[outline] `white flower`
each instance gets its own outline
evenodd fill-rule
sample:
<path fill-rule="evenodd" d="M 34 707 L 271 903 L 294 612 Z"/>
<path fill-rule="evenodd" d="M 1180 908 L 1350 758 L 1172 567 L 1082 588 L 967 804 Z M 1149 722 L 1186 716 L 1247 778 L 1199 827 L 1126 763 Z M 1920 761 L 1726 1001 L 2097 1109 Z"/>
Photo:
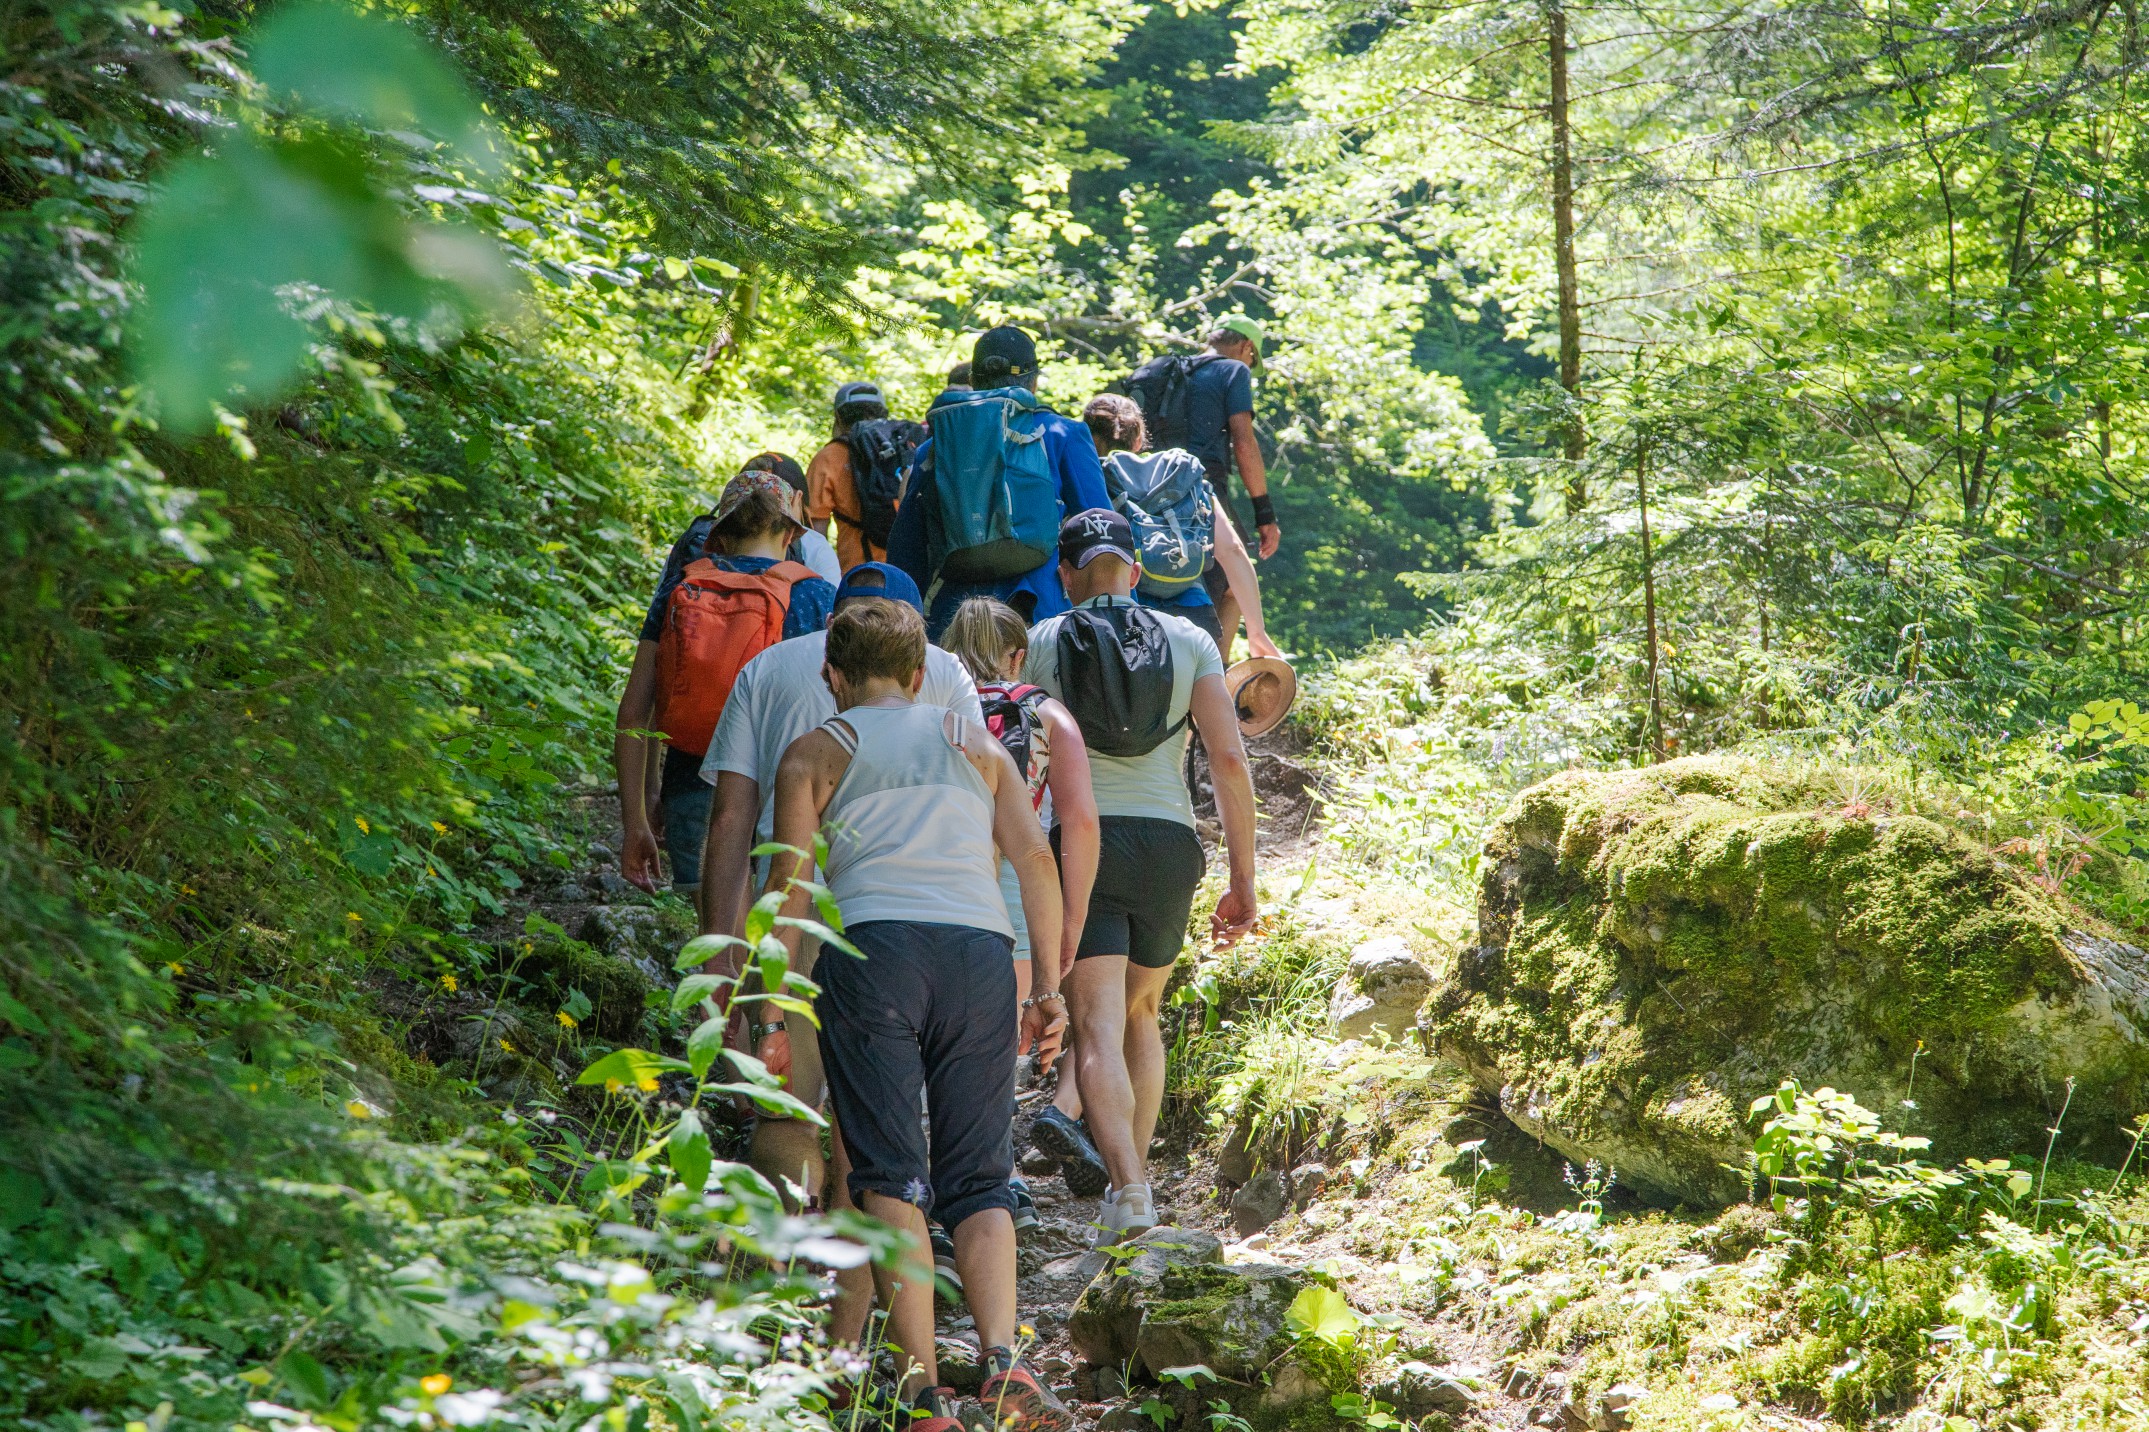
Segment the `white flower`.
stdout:
<path fill-rule="evenodd" d="M 451 1393 L 438 1397 L 434 1404 L 434 1410 L 448 1425 L 460 1427 L 480 1426 L 492 1421 L 504 1399 L 500 1392 L 487 1388 L 478 1388 L 465 1393 Z"/>

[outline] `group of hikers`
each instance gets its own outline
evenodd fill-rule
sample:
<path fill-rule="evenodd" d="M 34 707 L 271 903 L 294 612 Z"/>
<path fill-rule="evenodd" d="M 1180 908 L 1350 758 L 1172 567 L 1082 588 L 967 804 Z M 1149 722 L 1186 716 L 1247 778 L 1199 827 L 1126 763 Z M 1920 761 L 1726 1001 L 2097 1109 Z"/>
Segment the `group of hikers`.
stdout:
<path fill-rule="evenodd" d="M 1234 475 L 1252 503 L 1252 548 L 1270 557 L 1281 539 L 1250 414 L 1263 333 L 1255 319 L 1231 318 L 1209 335 L 1206 352 L 1155 359 L 1073 421 L 1039 402 L 1036 343 L 1015 326 L 987 330 L 918 424 L 892 417 L 877 385 L 851 381 L 834 392 L 832 437 L 804 467 L 778 452 L 753 458 L 673 546 L 645 618 L 618 717 L 615 746 L 626 878 L 655 890 L 668 853 L 672 889 L 696 901 L 703 933 L 738 936 L 757 894 L 780 893 L 791 920 L 814 914 L 809 881 L 824 883 L 862 960 L 835 953 L 779 921 L 793 968 L 816 981 L 815 1024 L 754 999 L 734 1002 L 733 1036 L 809 1107 L 831 1106 L 828 1151 L 811 1123 L 762 1113 L 751 1134 L 751 1163 L 825 1206 L 855 1208 L 911 1235 L 911 1251 L 895 1269 L 838 1271 L 831 1336 L 856 1343 L 878 1298 L 900 1375 L 889 1412 L 907 1432 L 953 1432 L 951 1396 L 938 1382 L 933 1305 L 936 1269 L 967 1300 L 987 1366 L 980 1401 L 1026 1430 L 1063 1432 L 1071 1418 L 1017 1343 L 1017 1237 L 1039 1221 L 1012 1154 L 1019 1056 L 1049 1071 L 1065 1045 L 1071 1062 L 1028 1134 L 1076 1195 L 1100 1199 L 1092 1237 L 1102 1247 L 1141 1234 L 1159 1220 L 1146 1162 L 1167 1083 L 1159 1006 L 1207 866 L 1186 774 L 1190 731 L 1205 750 L 1229 873 L 1210 934 L 1228 944 L 1255 923 L 1255 800 L 1242 736 L 1280 720 L 1291 676 L 1265 631 L 1255 567 L 1231 500 Z M 1242 621 L 1251 656 L 1226 669 Z M 734 960 L 741 994 L 761 992 Z"/>

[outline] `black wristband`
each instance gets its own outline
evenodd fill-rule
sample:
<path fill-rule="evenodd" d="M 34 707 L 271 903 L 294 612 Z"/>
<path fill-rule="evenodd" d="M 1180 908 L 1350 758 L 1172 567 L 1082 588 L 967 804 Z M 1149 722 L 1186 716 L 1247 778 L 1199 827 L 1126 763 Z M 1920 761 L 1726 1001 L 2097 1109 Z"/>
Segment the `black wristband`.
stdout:
<path fill-rule="evenodd" d="M 1271 496 L 1267 493 L 1251 496 L 1252 505 L 1257 527 L 1277 525 L 1276 513 Z"/>

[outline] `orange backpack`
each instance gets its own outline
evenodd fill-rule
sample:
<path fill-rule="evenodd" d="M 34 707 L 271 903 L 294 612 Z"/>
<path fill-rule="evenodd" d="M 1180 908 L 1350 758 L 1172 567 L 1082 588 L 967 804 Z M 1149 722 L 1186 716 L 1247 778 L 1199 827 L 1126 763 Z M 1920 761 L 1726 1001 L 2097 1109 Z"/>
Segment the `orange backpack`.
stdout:
<path fill-rule="evenodd" d="M 794 583 L 816 575 L 804 565 L 786 560 L 757 575 L 726 571 L 705 557 L 690 564 L 669 597 L 658 648 L 655 728 L 664 732 L 670 745 L 691 754 L 705 754 L 740 671 L 755 655 L 781 640 Z"/>

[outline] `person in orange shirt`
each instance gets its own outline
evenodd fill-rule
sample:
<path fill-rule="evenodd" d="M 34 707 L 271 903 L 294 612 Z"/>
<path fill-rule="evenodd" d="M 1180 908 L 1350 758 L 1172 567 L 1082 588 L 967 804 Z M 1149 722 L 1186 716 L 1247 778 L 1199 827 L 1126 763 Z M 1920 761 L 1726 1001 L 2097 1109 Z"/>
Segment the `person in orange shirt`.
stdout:
<path fill-rule="evenodd" d="M 864 562 L 884 560 L 886 536 L 912 453 L 927 433 L 922 425 L 891 419 L 882 392 L 872 382 L 856 381 L 842 384 L 834 394 L 832 438 L 817 451 L 807 468 L 807 516 L 816 529 L 824 529 L 832 516 L 836 525 L 835 550 L 843 571 Z"/>

